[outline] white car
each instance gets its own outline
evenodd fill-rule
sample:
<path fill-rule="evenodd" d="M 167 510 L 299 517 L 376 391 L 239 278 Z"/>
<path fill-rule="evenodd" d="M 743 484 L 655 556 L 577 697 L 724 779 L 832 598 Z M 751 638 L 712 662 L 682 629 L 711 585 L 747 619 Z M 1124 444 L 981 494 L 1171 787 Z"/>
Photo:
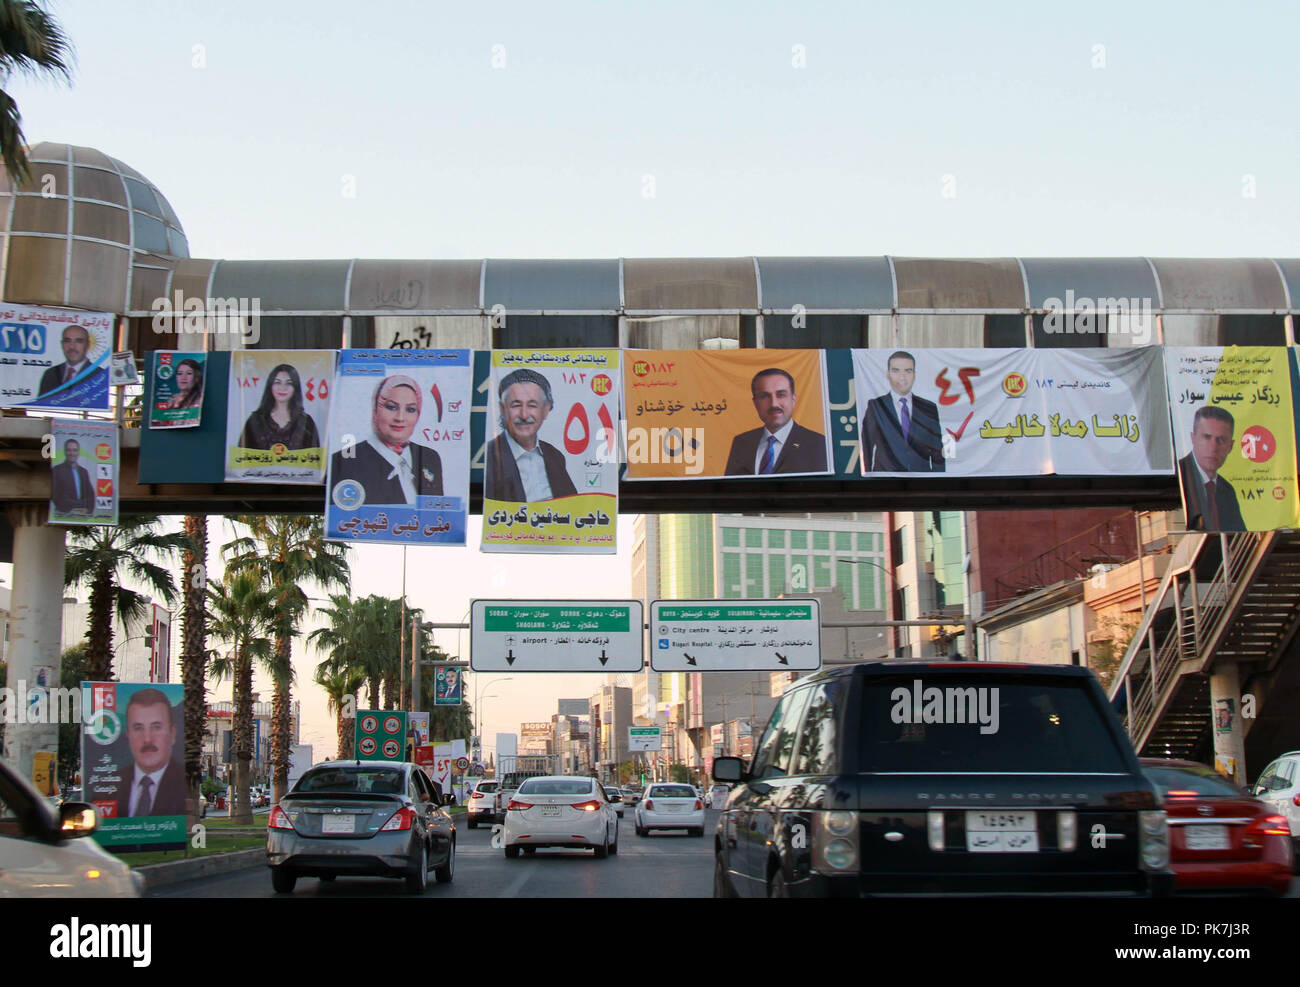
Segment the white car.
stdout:
<path fill-rule="evenodd" d="M 1287 818 L 1292 836 L 1300 850 L 1300 751 L 1292 751 L 1279 756 L 1265 768 L 1250 791 L 1259 799 L 1276 807 L 1278 813 Z"/>
<path fill-rule="evenodd" d="M 87 803 L 67 802 L 57 809 L 4 762 L 0 760 L 0 898 L 21 897 L 97 898 L 102 897 L 140 897 L 141 882 L 129 866 L 86 837 L 98 827 L 95 809 Z"/>
<path fill-rule="evenodd" d="M 691 835 L 699 837 L 704 835 L 705 817 L 703 803 L 692 786 L 682 783 L 654 783 L 647 788 L 636 810 L 636 835 L 646 837 L 651 829 L 685 829 Z"/>
<path fill-rule="evenodd" d="M 476 783 L 468 801 L 467 807 L 468 829 L 475 829 L 481 823 L 492 824 L 495 820 L 495 795 L 500 784 L 495 780 L 483 780 Z"/>
<path fill-rule="evenodd" d="M 614 807 L 606 798 L 600 782 L 593 778 L 573 776 L 541 776 L 526 779 L 510 799 L 505 810 L 504 851 L 506 858 L 518 858 L 521 851 L 530 855 L 540 847 L 592 848 L 598 860 L 617 852 L 618 822 Z"/>

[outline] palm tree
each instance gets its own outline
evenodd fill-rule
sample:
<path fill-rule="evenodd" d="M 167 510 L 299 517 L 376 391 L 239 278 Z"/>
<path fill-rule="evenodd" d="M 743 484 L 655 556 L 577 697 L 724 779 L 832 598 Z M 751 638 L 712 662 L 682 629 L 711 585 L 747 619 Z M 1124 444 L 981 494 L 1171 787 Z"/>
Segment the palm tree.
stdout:
<path fill-rule="evenodd" d="M 9 78 L 16 72 L 34 76 L 46 75 L 71 80 L 70 62 L 72 55 L 71 45 L 61 27 L 48 12 L 33 0 L 0 0 L 0 84 L 7 84 Z M 0 155 L 6 172 L 15 183 L 28 181 L 31 175 L 17 102 L 6 92 L 0 89 Z"/>
<path fill-rule="evenodd" d="M 204 745 L 206 717 L 206 680 L 207 518 L 202 514 L 185 516 L 184 530 L 192 545 L 184 551 L 182 579 L 183 603 L 181 634 L 181 669 L 185 692 L 185 772 L 191 798 L 197 798 L 202 779 L 202 753 Z"/>
<path fill-rule="evenodd" d="M 208 593 L 209 606 L 208 627 L 212 636 L 228 643 L 232 648 L 225 656 L 210 651 L 209 673 L 217 682 L 228 675 L 234 675 L 234 707 L 233 728 L 236 765 L 234 785 L 236 803 L 231 809 L 232 821 L 252 824 L 253 819 L 250 798 L 250 764 L 253 754 L 252 670 L 254 660 L 269 662 L 273 660 L 271 594 L 262 588 L 257 574 L 246 572 L 228 572 L 223 583 L 210 586 Z"/>
<path fill-rule="evenodd" d="M 107 681 L 113 678 L 112 658 L 113 614 L 115 610 L 123 627 L 129 634 L 129 625 L 143 620 L 147 613 L 145 597 L 122 585 L 121 571 L 153 590 L 170 605 L 177 597 L 174 579 L 165 567 L 150 561 L 148 557 L 160 557 L 165 560 L 193 545 L 184 533 L 162 533 L 160 516 L 137 516 L 123 518 L 118 525 L 76 527 L 71 531 L 69 548 L 65 558 L 65 586 L 90 585 L 90 615 L 86 638 L 87 652 L 86 672 L 92 681 Z"/>
<path fill-rule="evenodd" d="M 380 709 L 381 685 L 386 695 L 384 709 L 392 709 L 396 690 L 394 683 L 398 674 L 400 619 L 400 601 L 373 595 L 355 601 L 343 595 L 331 595 L 331 605 L 318 608 L 318 612 L 325 616 L 329 624 L 314 631 L 308 637 L 308 641 L 328 656 L 323 664 L 331 673 L 346 669 L 360 672 L 369 686 L 369 709 Z"/>
<path fill-rule="evenodd" d="M 316 668 L 315 681 L 324 688 L 327 694 L 327 710 L 336 714 L 338 746 L 337 747 L 337 759 L 350 759 L 353 755 L 355 703 L 352 710 L 353 716 L 348 716 L 346 697 L 354 696 L 364 683 L 364 676 L 358 671 L 344 669 L 332 673 L 324 663 Z"/>
<path fill-rule="evenodd" d="M 231 570 L 256 573 L 272 598 L 276 656 L 271 670 L 274 687 L 270 759 L 272 767 L 273 800 L 278 801 L 287 790 L 291 729 L 292 639 L 298 635 L 300 623 L 309 603 L 303 584 L 316 584 L 328 591 L 332 588 L 349 589 L 350 577 L 346 546 L 325 541 L 322 518 L 302 515 L 244 515 L 234 519 L 250 529 L 251 535 L 237 538 L 223 546 Z"/>

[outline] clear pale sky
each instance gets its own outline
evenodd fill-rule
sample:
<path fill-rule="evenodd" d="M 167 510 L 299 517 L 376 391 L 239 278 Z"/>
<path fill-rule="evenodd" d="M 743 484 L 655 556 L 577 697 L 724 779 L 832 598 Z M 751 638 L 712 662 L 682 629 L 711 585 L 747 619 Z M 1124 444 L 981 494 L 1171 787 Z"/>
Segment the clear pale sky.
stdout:
<path fill-rule="evenodd" d="M 93 146 L 132 165 L 158 185 L 181 218 L 194 256 L 234 259 L 847 255 L 997 256 L 1294 256 L 1300 206 L 1293 47 L 1300 25 L 1295 6 L 1252 3 L 929 4 L 909 6 L 842 3 L 495 4 L 291 2 L 83 2 L 51 4 L 78 49 L 74 87 L 11 79 L 28 138 Z M 472 597 L 621 595 L 628 591 L 630 523 L 623 519 L 618 557 L 561 561 L 429 548 L 408 557 L 408 594 L 436 620 L 460 620 Z M 554 713 L 554 698 L 588 695 L 599 683 L 516 678 L 489 688 L 487 736 Z M 399 548 L 358 552 L 356 592 L 400 593 Z M 315 687 L 304 694 L 305 740 L 333 748 L 333 728 Z M 316 658 L 304 655 L 297 666 L 305 684 Z"/>

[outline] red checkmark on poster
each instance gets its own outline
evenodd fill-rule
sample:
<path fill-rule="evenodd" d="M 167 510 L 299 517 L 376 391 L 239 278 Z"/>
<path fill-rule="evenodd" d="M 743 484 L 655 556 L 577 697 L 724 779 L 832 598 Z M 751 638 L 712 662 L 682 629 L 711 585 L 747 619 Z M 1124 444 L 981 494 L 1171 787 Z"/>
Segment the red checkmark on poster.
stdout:
<path fill-rule="evenodd" d="M 963 421 L 960 427 L 955 432 L 951 429 L 947 429 L 948 433 L 953 437 L 954 441 L 959 441 L 967 425 L 972 419 L 974 413 L 972 410 Z"/>

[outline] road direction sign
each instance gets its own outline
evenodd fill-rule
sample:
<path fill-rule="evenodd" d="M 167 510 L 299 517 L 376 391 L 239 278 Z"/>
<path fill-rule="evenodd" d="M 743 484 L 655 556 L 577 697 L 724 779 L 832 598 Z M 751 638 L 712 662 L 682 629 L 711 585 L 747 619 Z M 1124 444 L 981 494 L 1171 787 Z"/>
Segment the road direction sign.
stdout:
<path fill-rule="evenodd" d="M 628 751 L 662 751 L 662 736 L 660 727 L 641 727 L 631 726 L 629 730 L 629 738 Z"/>
<path fill-rule="evenodd" d="M 817 599 L 781 600 L 662 600 L 651 602 L 651 669 L 663 672 L 702 671 L 815 670 L 821 667 L 820 638 L 820 605 Z"/>
<path fill-rule="evenodd" d="M 471 668 L 485 672 L 580 672 L 611 673 L 638 672 L 643 669 L 643 606 L 642 601 L 474 600 L 471 609 Z"/>

